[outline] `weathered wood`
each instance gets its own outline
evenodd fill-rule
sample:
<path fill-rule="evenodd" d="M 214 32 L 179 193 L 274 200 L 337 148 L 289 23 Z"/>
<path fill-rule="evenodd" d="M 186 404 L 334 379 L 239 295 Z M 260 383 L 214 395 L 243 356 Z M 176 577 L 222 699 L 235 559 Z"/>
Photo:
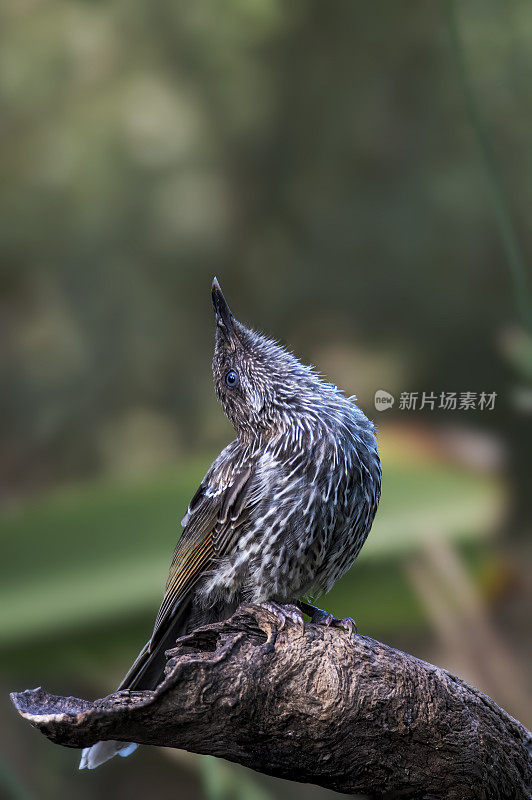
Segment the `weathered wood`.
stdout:
<path fill-rule="evenodd" d="M 168 655 L 165 679 L 155 691 L 120 692 L 94 702 L 51 695 L 39 688 L 11 695 L 18 712 L 54 742 L 71 747 L 87 746 L 105 738 L 174 747 L 219 756 L 268 774 L 299 781 L 315 783 L 346 793 L 359 793 L 380 799 L 520 800 L 531 797 L 531 734 L 484 694 L 446 671 L 361 635 L 351 635 L 340 629 L 298 622 L 295 613 L 284 617 L 274 609 L 261 606 L 241 606 L 228 621 L 206 626 L 181 639 Z"/>

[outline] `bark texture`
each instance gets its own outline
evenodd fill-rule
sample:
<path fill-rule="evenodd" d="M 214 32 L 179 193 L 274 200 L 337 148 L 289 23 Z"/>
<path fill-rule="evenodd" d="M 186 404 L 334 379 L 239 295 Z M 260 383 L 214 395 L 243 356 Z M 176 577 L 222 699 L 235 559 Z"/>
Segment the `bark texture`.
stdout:
<path fill-rule="evenodd" d="M 361 635 L 349 635 L 345 630 L 299 622 L 294 607 L 241 606 L 228 621 L 206 626 L 179 640 L 176 647 L 168 652 L 165 678 L 155 691 L 119 692 L 94 702 L 51 695 L 40 688 L 11 694 L 18 712 L 54 742 L 71 747 L 85 747 L 105 738 L 169 746 L 222 757 L 265 773 L 297 781 L 316 783 L 341 792 L 366 794 L 371 798 L 426 800 L 523 800 L 531 797 L 531 734 L 484 694 L 448 672 Z"/>

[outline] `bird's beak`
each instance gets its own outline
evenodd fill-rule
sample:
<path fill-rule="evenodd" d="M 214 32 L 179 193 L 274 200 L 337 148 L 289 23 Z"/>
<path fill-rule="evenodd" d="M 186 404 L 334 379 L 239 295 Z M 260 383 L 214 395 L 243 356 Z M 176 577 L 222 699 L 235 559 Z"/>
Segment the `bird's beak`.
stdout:
<path fill-rule="evenodd" d="M 238 338 L 234 324 L 234 318 L 224 297 L 216 276 L 213 280 L 211 289 L 212 299 L 215 315 L 217 325 L 223 333 L 228 341 L 234 346 Z"/>

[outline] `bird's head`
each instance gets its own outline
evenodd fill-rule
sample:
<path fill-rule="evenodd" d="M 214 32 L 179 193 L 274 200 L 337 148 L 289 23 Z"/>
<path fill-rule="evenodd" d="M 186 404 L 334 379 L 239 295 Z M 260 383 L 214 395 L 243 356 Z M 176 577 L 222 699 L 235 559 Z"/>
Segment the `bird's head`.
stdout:
<path fill-rule="evenodd" d="M 212 297 L 216 322 L 216 336 L 213 363 L 213 373 L 216 393 L 228 418 L 238 433 L 245 436 L 268 435 L 276 432 L 316 399 L 316 394 L 331 387 L 321 381 L 311 368 L 303 365 L 282 346 L 245 326 L 233 317 L 216 277 L 212 285 Z"/>

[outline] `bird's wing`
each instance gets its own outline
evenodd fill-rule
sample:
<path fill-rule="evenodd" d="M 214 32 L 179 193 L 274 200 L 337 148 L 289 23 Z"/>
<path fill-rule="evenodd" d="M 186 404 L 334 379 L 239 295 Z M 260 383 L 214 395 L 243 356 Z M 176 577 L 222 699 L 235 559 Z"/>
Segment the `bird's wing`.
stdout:
<path fill-rule="evenodd" d="M 230 552 L 249 513 L 249 490 L 255 470 L 253 466 L 247 466 L 233 473 L 227 484 L 216 490 L 212 489 L 207 476 L 192 499 L 185 520 L 185 527 L 175 549 L 165 589 L 165 594 L 156 619 L 150 645 L 154 645 L 174 615 L 177 607 L 188 595 L 206 569 L 211 565 L 213 559 L 223 556 Z"/>

